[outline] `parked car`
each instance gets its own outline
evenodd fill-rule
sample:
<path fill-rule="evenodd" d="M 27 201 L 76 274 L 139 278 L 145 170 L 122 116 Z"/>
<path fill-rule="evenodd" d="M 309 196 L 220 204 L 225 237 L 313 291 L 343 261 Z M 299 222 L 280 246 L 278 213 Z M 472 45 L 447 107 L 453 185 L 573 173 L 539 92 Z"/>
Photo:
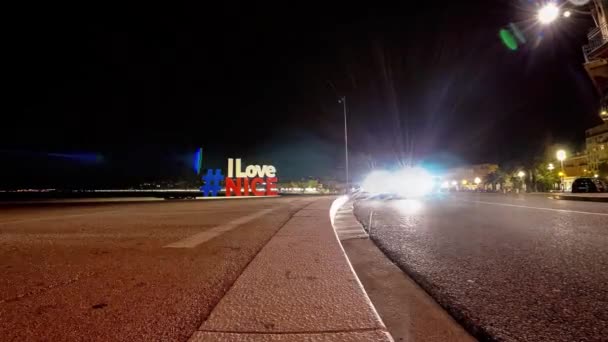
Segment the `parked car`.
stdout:
<path fill-rule="evenodd" d="M 587 193 L 604 192 L 608 192 L 608 185 L 601 180 L 593 178 L 578 178 L 573 182 L 572 187 L 572 193 Z"/>

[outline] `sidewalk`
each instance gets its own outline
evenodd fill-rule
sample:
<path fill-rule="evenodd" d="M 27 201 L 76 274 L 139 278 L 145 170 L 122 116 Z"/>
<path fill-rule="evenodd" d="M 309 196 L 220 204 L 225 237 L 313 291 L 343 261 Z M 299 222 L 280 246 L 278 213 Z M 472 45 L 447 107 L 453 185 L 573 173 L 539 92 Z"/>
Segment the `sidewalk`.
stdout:
<path fill-rule="evenodd" d="M 231 288 L 213 310 L 208 318 L 191 337 L 190 341 L 351 341 L 392 341 L 345 255 L 330 222 L 329 211 L 332 200 L 325 198 L 316 201 L 298 212 L 287 222 L 250 263 Z"/>

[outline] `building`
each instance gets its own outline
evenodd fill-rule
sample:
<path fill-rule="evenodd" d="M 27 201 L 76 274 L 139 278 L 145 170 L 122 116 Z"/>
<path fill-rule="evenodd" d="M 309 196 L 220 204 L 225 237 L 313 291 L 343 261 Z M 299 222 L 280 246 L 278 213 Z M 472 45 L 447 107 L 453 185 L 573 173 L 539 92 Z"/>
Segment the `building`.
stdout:
<path fill-rule="evenodd" d="M 598 113 L 604 122 L 603 124 L 586 130 L 586 152 L 588 161 L 587 174 L 594 175 L 600 173 L 600 171 L 608 166 L 608 23 L 606 13 L 608 10 L 608 0 L 594 0 L 590 5 L 590 12 L 595 23 L 595 27 L 591 29 L 587 35 L 588 39 L 588 44 L 582 47 L 585 59 L 584 67 L 601 98 L 599 106 Z"/>
<path fill-rule="evenodd" d="M 563 163 L 563 168 L 562 185 L 563 189 L 567 191 L 571 191 L 572 184 L 574 180 L 580 177 L 588 177 L 593 176 L 593 172 L 590 169 L 587 154 L 581 153 L 576 153 L 573 155 L 568 157 Z"/>
<path fill-rule="evenodd" d="M 591 172 L 589 168 L 588 157 L 586 154 L 581 153 L 577 153 L 567 158 L 563 163 L 565 175 L 569 177 L 582 177 L 587 175 Z"/>
<path fill-rule="evenodd" d="M 594 174 L 598 174 L 602 164 L 608 164 L 608 121 L 603 124 L 586 130 L 586 150 L 588 158 L 588 170 Z"/>
<path fill-rule="evenodd" d="M 608 122 L 608 27 L 606 17 L 606 10 L 608 10 L 608 0 L 594 0 L 591 6 L 590 11 L 594 21 L 595 27 L 591 29 L 587 35 L 588 39 L 588 44 L 582 47 L 585 59 L 584 66 L 589 76 L 600 96 L 601 100 L 598 113 L 603 120 Z"/>

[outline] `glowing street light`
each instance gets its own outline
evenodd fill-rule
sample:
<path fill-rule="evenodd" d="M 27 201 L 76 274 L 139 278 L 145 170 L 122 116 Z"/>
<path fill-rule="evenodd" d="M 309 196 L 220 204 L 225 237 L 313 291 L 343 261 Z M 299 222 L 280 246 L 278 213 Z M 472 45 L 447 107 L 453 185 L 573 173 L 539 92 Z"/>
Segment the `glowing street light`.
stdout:
<path fill-rule="evenodd" d="M 549 171 L 553 171 L 555 168 L 553 164 L 551 163 L 549 163 L 547 168 L 548 168 Z"/>
<path fill-rule="evenodd" d="M 482 182 L 481 178 L 477 177 L 475 177 L 474 182 L 477 186 L 478 185 Z"/>
<path fill-rule="evenodd" d="M 549 24 L 556 20 L 558 18 L 559 14 L 559 9 L 557 5 L 554 3 L 550 2 L 545 5 L 539 9 L 537 16 L 538 19 L 540 23 L 545 24 Z"/>
<path fill-rule="evenodd" d="M 525 172 L 523 171 L 519 171 L 517 175 L 519 176 L 517 177 L 523 178 L 525 176 Z"/>
<path fill-rule="evenodd" d="M 564 10 L 563 17 L 568 18 L 571 16 L 572 12 L 568 10 L 566 10 L 565 12 Z"/>
<path fill-rule="evenodd" d="M 600 175 L 596 174 L 595 173 L 594 178 L 598 178 L 599 176 Z"/>
<path fill-rule="evenodd" d="M 557 159 L 560 161 L 561 165 L 561 169 L 562 173 L 564 171 L 563 162 L 566 158 L 566 152 L 563 150 L 558 150 L 556 154 Z"/>

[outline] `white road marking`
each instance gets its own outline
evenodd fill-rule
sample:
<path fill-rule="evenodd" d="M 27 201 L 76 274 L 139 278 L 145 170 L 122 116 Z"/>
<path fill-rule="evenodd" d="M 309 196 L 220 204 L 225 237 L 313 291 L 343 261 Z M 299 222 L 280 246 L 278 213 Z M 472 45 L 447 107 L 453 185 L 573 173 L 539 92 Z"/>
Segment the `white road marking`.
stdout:
<path fill-rule="evenodd" d="M 462 200 L 463 202 L 476 203 L 504 206 L 510 207 L 514 207 L 530 209 L 543 210 L 560 212 L 567 213 L 585 214 L 590 215 L 608 216 L 608 213 L 600 213 L 580 211 L 573 210 L 559 209 L 540 207 L 529 206 L 509 204 L 503 203 L 492 202 L 480 201 L 474 201 Z"/>
<path fill-rule="evenodd" d="M 107 211 L 103 211 L 88 213 L 78 214 L 60 215 L 56 216 L 44 217 L 24 219 L 5 221 L 0 222 L 0 225 L 13 224 L 25 223 L 30 222 L 36 222 L 48 220 L 54 220 L 87 216 L 95 215 L 113 213 L 121 211 L 119 210 L 111 210 Z"/>
<path fill-rule="evenodd" d="M 205 231 L 164 246 L 163 248 L 193 248 L 209 240 L 233 229 L 240 225 L 244 224 L 269 213 L 277 209 L 265 209 L 250 215 L 244 216 L 221 225 L 209 229 Z"/>

